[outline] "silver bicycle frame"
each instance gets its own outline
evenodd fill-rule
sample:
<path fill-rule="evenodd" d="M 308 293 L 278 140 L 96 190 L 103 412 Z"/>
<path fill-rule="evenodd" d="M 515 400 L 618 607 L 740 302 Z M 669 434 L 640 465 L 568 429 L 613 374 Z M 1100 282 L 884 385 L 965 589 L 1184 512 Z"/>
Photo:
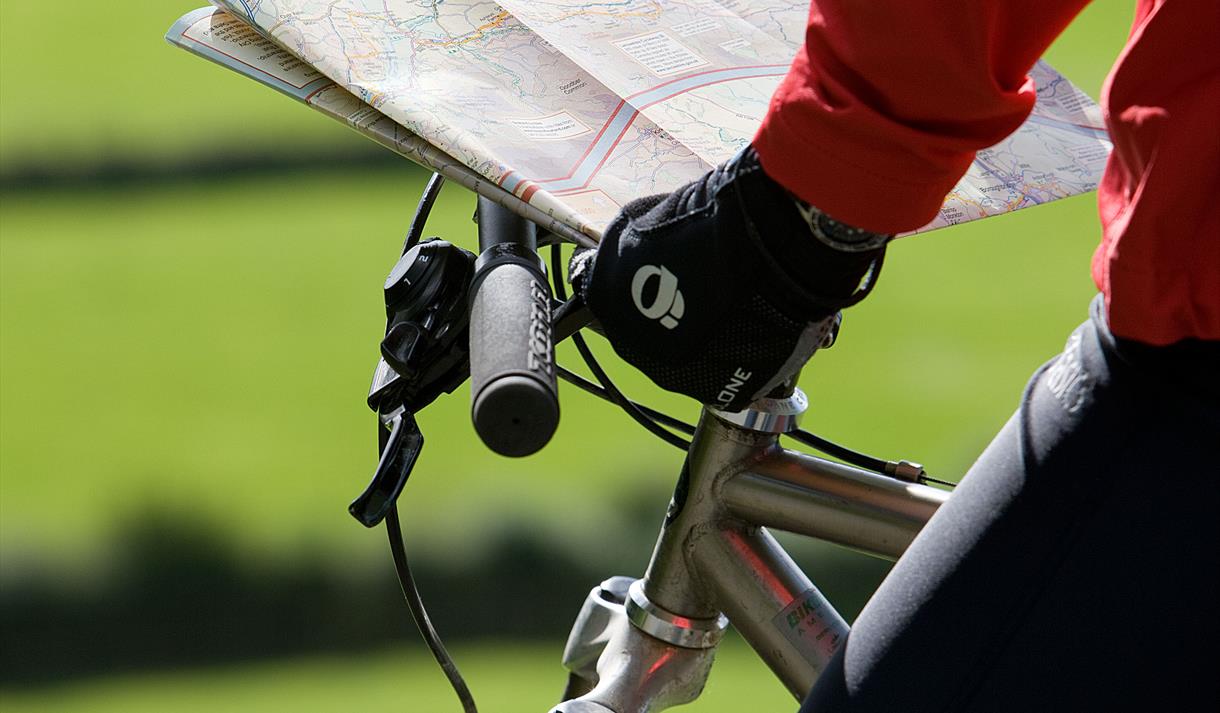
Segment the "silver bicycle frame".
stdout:
<path fill-rule="evenodd" d="M 588 692 L 578 699 L 561 704 L 555 711 L 648 712 L 691 701 L 702 691 L 716 646 L 730 621 L 794 696 L 802 700 L 848 633 L 846 622 L 767 531 L 768 527 L 825 540 L 884 558 L 898 558 L 950 493 L 780 448 L 777 433 L 794 428 L 795 414 L 805 398 L 797 391 L 797 410 L 791 400 L 757 403 L 741 415 L 704 411 L 644 579 L 614 578 L 592 592 L 568 642 L 565 663 Z"/>

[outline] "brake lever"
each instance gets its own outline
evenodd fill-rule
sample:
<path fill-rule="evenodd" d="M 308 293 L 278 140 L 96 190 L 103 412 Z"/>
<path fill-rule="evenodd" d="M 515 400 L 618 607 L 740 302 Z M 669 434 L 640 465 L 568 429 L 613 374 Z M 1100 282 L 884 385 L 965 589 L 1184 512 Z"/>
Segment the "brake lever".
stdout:
<path fill-rule="evenodd" d="M 365 526 L 371 528 L 379 524 L 390 511 L 406 483 L 423 447 L 424 439 L 413 414 L 405 410 L 392 418 L 392 426 L 387 436 L 380 436 L 383 445 L 377 469 L 368 487 L 348 507 L 349 513 Z M 379 432 L 385 433 L 381 427 L 379 418 Z"/>

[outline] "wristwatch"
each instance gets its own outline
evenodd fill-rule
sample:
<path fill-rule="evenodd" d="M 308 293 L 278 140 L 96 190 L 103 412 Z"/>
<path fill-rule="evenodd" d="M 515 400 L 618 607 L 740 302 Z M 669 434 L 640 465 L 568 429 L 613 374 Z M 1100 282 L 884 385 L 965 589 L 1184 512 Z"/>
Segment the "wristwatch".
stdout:
<path fill-rule="evenodd" d="M 816 238 L 824 244 L 837 250 L 848 252 L 863 252 L 877 249 L 883 246 L 894 236 L 876 233 L 852 226 L 834 219 L 816 207 L 792 195 L 799 212 Z"/>

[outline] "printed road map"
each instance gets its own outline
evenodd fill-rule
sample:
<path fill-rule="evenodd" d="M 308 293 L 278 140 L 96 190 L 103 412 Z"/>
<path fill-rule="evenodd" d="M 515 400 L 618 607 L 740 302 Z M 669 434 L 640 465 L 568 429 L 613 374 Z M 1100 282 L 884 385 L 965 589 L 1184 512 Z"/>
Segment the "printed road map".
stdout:
<path fill-rule="evenodd" d="M 294 95 L 411 158 L 489 194 L 533 219 L 544 218 L 595 239 L 622 204 L 635 197 L 672 190 L 732 155 L 749 141 L 802 39 L 808 0 L 503 0 L 500 4 L 468 0 L 216 0 L 232 14 L 202 10 L 184 17 L 171 31 L 169 40 Z M 979 156 L 928 229 L 1010 211 L 1094 189 L 1111 147 L 1096 105 L 1049 66 L 1040 62 L 1031 73 L 1040 90 L 1033 116 L 1014 135 Z M 292 55 L 270 58 L 266 49 L 238 61 L 215 30 L 220 23 L 247 22 Z M 329 109 L 300 87 L 285 88 L 260 75 L 279 73 L 297 61 L 298 80 L 329 95 Z"/>

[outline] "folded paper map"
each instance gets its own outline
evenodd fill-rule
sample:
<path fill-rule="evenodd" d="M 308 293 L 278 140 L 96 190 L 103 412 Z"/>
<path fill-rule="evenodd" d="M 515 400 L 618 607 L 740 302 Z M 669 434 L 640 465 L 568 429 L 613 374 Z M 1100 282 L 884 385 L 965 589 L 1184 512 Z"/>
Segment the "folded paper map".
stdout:
<path fill-rule="evenodd" d="M 506 206 L 570 241 L 595 241 L 621 206 L 633 198 L 672 190 L 732 156 L 750 141 L 766 110 L 768 100 L 800 46 L 808 9 L 807 0 L 616 0 L 609 2 L 562 0 L 446 0 L 216 0 L 221 9 L 204 8 L 179 19 L 167 37 L 172 42 L 276 88 L 351 126 L 399 153 Z M 1006 212 L 1095 189 L 1111 147 L 1096 103 L 1041 61 L 1032 71 L 1039 97 L 1031 117 L 1011 136 L 980 154 L 926 230 Z"/>

